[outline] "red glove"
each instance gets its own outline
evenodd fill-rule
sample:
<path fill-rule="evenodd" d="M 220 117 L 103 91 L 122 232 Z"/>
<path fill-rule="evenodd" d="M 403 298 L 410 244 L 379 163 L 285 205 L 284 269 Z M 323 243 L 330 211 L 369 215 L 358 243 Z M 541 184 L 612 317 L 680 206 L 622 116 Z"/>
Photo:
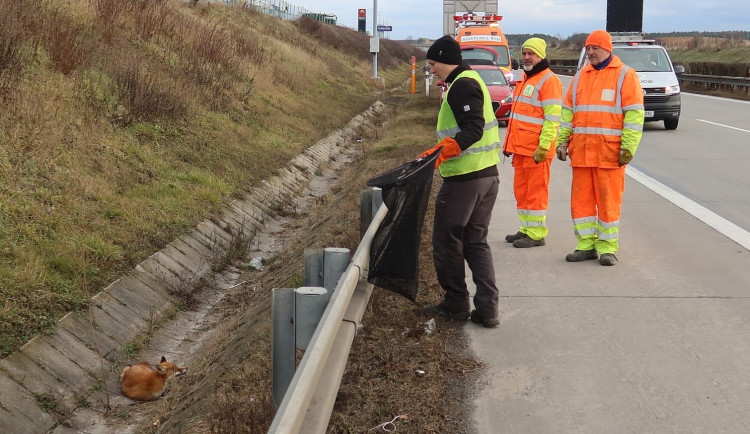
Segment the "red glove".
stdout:
<path fill-rule="evenodd" d="M 461 152 L 461 149 L 457 142 L 451 136 L 443 139 L 435 146 L 419 155 L 418 158 L 424 158 L 432 155 L 442 147 L 442 151 L 435 161 L 435 166 L 436 170 L 445 160 L 458 156 Z"/>

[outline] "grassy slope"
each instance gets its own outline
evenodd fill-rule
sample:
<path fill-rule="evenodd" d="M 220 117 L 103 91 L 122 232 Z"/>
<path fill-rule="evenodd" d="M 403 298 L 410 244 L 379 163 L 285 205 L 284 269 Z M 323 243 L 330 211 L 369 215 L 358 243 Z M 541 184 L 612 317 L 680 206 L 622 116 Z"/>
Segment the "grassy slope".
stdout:
<path fill-rule="evenodd" d="M 210 4 L 191 7 L 180 1 L 74 0 L 62 3 L 49 0 L 0 0 L 0 88 L 0 265 L 0 356 L 8 354 L 36 334 L 49 329 L 65 312 L 83 310 L 89 297 L 200 221 L 219 211 L 230 198 L 238 197 L 298 153 L 374 102 L 381 85 L 372 81 L 366 35 L 313 22 L 293 24 L 243 9 Z M 387 42 L 381 45 L 380 66 L 388 86 L 408 78 L 408 57 L 419 52 Z"/>

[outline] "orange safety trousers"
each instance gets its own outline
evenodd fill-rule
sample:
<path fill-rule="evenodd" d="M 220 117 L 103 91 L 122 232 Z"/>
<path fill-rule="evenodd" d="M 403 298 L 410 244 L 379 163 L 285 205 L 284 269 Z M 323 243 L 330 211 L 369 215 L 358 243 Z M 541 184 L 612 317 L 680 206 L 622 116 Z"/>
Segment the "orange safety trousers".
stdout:
<path fill-rule="evenodd" d="M 619 233 L 622 199 L 625 183 L 625 166 L 618 168 L 572 167 L 571 214 L 573 219 L 575 235 L 578 241 L 576 250 L 590 250 L 595 248 L 600 254 L 607 253 L 614 253 L 619 250 Z"/>
<path fill-rule="evenodd" d="M 539 240 L 546 237 L 549 231 L 546 221 L 549 198 L 549 192 L 551 159 L 547 159 L 541 163 L 537 164 L 532 157 L 518 154 L 514 154 L 512 164 L 514 168 L 514 193 L 517 204 L 517 210 L 521 225 L 519 231 L 527 235 L 534 240 Z"/>

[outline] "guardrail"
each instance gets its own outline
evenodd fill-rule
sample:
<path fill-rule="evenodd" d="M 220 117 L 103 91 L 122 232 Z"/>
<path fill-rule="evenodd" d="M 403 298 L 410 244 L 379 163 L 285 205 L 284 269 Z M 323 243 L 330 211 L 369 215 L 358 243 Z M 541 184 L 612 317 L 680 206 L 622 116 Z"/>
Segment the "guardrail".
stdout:
<path fill-rule="evenodd" d="M 682 74 L 678 76 L 681 83 L 688 83 L 695 84 L 714 89 L 718 89 L 727 88 L 733 91 L 738 89 L 742 89 L 746 92 L 750 91 L 750 78 L 705 75 L 687 74 Z"/>
<path fill-rule="evenodd" d="M 276 434 L 298 434 L 304 425 L 306 433 L 325 433 L 352 342 L 358 325 L 366 307 L 373 286 L 367 282 L 366 270 L 369 266 L 370 248 L 375 234 L 387 213 L 387 206 L 380 205 L 369 224 L 348 266 L 339 280 L 308 347 L 280 404 L 268 432 Z M 363 207 L 363 221 L 372 211 Z M 355 327 L 341 327 L 344 323 Z"/>
<path fill-rule="evenodd" d="M 699 85 L 713 90 L 726 89 L 733 91 L 738 89 L 746 92 L 750 92 L 750 78 L 723 76 L 688 74 L 680 74 L 678 77 L 680 83 L 688 83 L 694 85 Z M 567 75 L 574 75 L 577 70 L 577 66 L 565 66 L 553 65 L 549 67 L 556 73 Z"/>

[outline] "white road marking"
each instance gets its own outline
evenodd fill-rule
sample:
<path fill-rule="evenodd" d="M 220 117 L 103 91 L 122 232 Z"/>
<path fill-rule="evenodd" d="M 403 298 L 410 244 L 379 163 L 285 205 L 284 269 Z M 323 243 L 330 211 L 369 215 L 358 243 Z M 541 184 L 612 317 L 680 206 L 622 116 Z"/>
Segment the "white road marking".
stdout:
<path fill-rule="evenodd" d="M 698 121 L 711 124 L 714 125 L 723 127 L 740 131 L 750 133 L 750 130 L 743 129 L 718 123 L 706 120 L 700 119 L 695 119 Z"/>
<path fill-rule="evenodd" d="M 732 102 L 743 104 L 750 104 L 750 101 L 736 99 L 723 97 L 719 97 L 710 95 L 694 94 L 695 93 L 682 92 L 682 94 L 688 95 L 692 97 L 698 97 L 703 98 L 714 99 L 723 101 Z"/>
<path fill-rule="evenodd" d="M 745 230 L 708 209 L 691 200 L 640 171 L 631 166 L 627 166 L 626 171 L 627 175 L 672 203 L 676 205 L 725 236 L 737 243 L 746 249 L 750 251 L 750 232 Z"/>

